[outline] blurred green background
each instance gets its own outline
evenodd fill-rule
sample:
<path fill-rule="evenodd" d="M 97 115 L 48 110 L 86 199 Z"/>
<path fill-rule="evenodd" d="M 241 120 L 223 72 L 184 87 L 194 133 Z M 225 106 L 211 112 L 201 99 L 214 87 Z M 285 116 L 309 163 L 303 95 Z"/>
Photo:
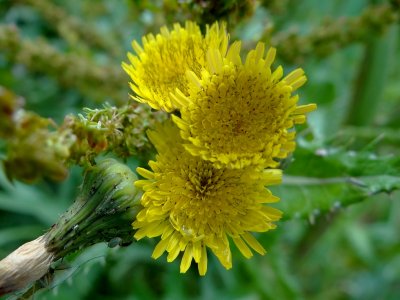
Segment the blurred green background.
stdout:
<path fill-rule="evenodd" d="M 149 32 L 158 32 L 160 26 L 190 19 L 203 24 L 219 19 L 227 21 L 232 40 L 243 39 L 244 48 L 253 47 L 260 39 L 278 48 L 278 63 L 283 65 L 286 74 L 295 67 L 303 67 L 309 81 L 300 91 L 301 103 L 318 103 L 318 110 L 310 114 L 308 125 L 299 129 L 298 148 L 291 159 L 282 163 L 285 170 L 284 184 L 272 190 L 283 199 L 278 205 L 286 214 L 277 229 L 257 237 L 268 252 L 264 257 L 256 255 L 248 261 L 233 248 L 233 270 L 226 271 L 210 254 L 209 269 L 205 277 L 199 277 L 194 266 L 185 274 L 179 274 L 179 260 L 168 264 L 164 256 L 156 261 L 150 257 L 156 241 L 141 241 L 128 247 L 110 249 L 103 243 L 66 258 L 67 268 L 56 272 L 56 278 L 49 289 L 38 292 L 34 299 L 344 299 L 400 299 L 400 204 L 399 200 L 400 178 L 400 49 L 398 23 L 400 12 L 398 1 L 337 0 L 333 1 L 302 0 L 226 1 L 204 1 L 72 0 L 68 1 L 30 0 L 0 0 L 0 84 L 25 98 L 27 109 L 60 122 L 67 113 L 80 113 L 83 107 L 97 108 L 105 102 L 117 105 L 128 101 L 128 80 L 120 66 L 130 48 L 130 42 Z M 4 257 L 18 246 L 44 233 L 73 201 L 81 181 L 81 168 L 73 167 L 67 180 L 60 183 L 43 180 L 33 185 L 11 183 L 0 173 L 0 258 Z M 138 163 L 132 158 L 131 166 Z"/>

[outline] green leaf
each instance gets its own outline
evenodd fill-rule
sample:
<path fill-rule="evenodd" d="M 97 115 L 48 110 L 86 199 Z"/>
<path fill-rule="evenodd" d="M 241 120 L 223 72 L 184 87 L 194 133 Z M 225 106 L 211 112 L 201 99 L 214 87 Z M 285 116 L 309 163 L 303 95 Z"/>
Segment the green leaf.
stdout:
<path fill-rule="evenodd" d="M 303 147 L 297 152 L 295 162 L 286 170 L 282 185 L 271 188 L 272 192 L 281 198 L 280 202 L 275 205 L 284 212 L 283 219 L 302 218 L 308 218 L 312 223 L 316 216 L 322 213 L 332 212 L 338 209 L 364 200 L 379 193 L 389 193 L 400 189 L 400 158 L 392 156 L 378 157 L 371 153 L 363 151 L 358 153 L 339 149 L 308 149 Z"/>

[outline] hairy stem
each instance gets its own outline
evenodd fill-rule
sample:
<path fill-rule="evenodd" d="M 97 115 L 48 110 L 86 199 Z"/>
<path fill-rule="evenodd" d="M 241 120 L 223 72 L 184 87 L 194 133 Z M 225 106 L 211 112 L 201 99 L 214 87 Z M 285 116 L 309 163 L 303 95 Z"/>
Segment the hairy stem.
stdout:
<path fill-rule="evenodd" d="M 21 289 L 44 276 L 47 272 L 54 259 L 54 254 L 48 251 L 45 245 L 46 241 L 45 235 L 40 237 L 23 245 L 0 261 L 0 296 Z"/>

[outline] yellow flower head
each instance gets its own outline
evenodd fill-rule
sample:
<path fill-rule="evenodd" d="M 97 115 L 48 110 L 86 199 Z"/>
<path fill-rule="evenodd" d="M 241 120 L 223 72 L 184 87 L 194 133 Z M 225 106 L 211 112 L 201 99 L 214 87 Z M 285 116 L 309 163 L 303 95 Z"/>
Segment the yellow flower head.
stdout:
<path fill-rule="evenodd" d="M 198 74 L 205 64 L 207 49 L 211 47 L 219 49 L 223 53 L 227 52 L 228 36 L 225 31 L 225 25 L 219 26 L 217 22 L 207 29 L 206 35 L 203 36 L 198 25 L 192 22 L 186 22 L 185 27 L 175 24 L 173 30 L 169 31 L 167 27 L 162 27 L 158 35 L 149 34 L 142 38 L 143 48 L 134 39 L 132 46 L 137 55 L 128 52 L 128 57 L 130 64 L 122 63 L 123 68 L 132 79 L 131 88 L 137 95 L 131 97 L 140 102 L 148 103 L 153 109 L 159 109 L 169 112 L 173 111 L 175 108 L 170 99 L 170 93 L 175 91 L 177 87 L 183 92 L 187 92 L 187 79 L 185 75 L 186 70 L 190 70 Z"/>
<path fill-rule="evenodd" d="M 297 106 L 298 96 L 291 94 L 306 82 L 306 78 L 302 69 L 297 69 L 282 79 L 283 71 L 281 65 L 272 72 L 271 67 L 275 57 L 275 48 L 270 48 L 264 56 L 264 44 L 259 42 L 255 49 L 249 52 L 243 64 L 240 55 L 240 42 L 234 42 L 225 56 L 217 49 L 210 49 L 207 54 L 207 68 L 200 73 L 188 71 L 189 87 L 174 94 L 174 101 L 181 111 L 181 117 L 174 117 L 175 122 L 181 130 L 181 136 L 190 143 L 185 144 L 186 149 L 193 155 L 199 156 L 214 163 L 218 167 L 240 168 L 250 165 L 257 165 L 261 167 L 277 167 L 277 162 L 273 159 L 284 158 L 295 149 L 295 131 L 288 131 L 294 124 L 305 123 L 305 114 L 317 108 L 315 104 Z"/>
<path fill-rule="evenodd" d="M 207 269 L 207 246 L 214 253 L 225 268 L 229 269 L 232 265 L 231 253 L 229 243 L 229 237 L 247 259 L 253 255 L 251 249 L 261 254 L 265 253 L 264 249 L 257 241 L 250 232 L 263 232 L 277 227 L 272 223 L 281 217 L 281 212 L 263 204 L 279 201 L 264 185 L 278 184 L 281 179 L 281 171 L 273 169 L 262 171 L 249 167 L 241 169 L 216 168 L 211 162 L 203 160 L 199 157 L 190 155 L 182 145 L 183 141 L 179 135 L 179 129 L 174 126 L 172 122 L 168 122 L 153 131 L 149 131 L 148 135 L 158 152 L 156 161 L 149 161 L 152 172 L 138 167 L 138 172 L 147 179 L 137 181 L 136 185 L 144 190 L 141 202 L 143 208 L 138 214 L 132 226 L 137 230 L 135 236 L 138 240 L 144 237 L 162 237 L 151 256 L 156 259 L 167 250 L 168 254 L 167 260 L 171 262 L 183 251 L 183 256 L 180 267 L 181 274 L 186 272 L 190 266 L 193 259 L 198 264 L 199 274 L 204 275 Z"/>

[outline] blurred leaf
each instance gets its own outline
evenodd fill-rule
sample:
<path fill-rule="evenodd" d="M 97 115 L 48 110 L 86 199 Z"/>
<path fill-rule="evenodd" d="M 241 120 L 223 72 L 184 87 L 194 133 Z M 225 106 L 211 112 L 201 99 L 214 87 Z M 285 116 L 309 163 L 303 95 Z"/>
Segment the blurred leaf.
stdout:
<path fill-rule="evenodd" d="M 345 232 L 347 238 L 355 254 L 367 265 L 371 264 L 375 262 L 375 255 L 371 239 L 366 229 L 357 224 L 349 224 L 348 228 Z"/>
<path fill-rule="evenodd" d="M 22 226 L 6 228 L 0 230 L 0 247 L 8 243 L 16 241 L 25 240 L 29 240 L 34 239 L 38 236 L 42 234 L 44 232 L 44 228 L 41 226 L 29 225 L 25 225 L 27 226 Z"/>
<path fill-rule="evenodd" d="M 353 125 L 368 125 L 373 124 L 377 110 L 377 108 L 383 93 L 390 67 L 392 67 L 391 61 L 392 53 L 396 44 L 396 38 L 398 34 L 398 31 L 396 27 L 392 26 L 391 30 L 383 37 L 375 38 L 367 45 L 365 53 L 354 88 L 354 94 L 349 109 L 347 123 Z"/>
<path fill-rule="evenodd" d="M 59 214 L 63 212 L 70 201 L 61 201 L 66 200 L 58 196 L 55 200 L 56 195 L 49 191 L 45 192 L 39 189 L 38 186 L 30 186 L 16 182 L 12 184 L 7 180 L 2 172 L 0 172 L 0 210 L 32 216 L 34 217 L 43 224 L 48 226 L 54 223 L 57 219 Z"/>
<path fill-rule="evenodd" d="M 39 192 L 35 189 L 27 187 L 24 188 L 20 187 L 10 194 L 0 193 L 0 210 L 3 210 L 33 216 L 39 220 L 44 224 L 49 225 L 53 224 L 57 219 L 57 217 L 62 211 L 59 204 L 50 199 L 45 195 Z"/>
<path fill-rule="evenodd" d="M 317 82 L 308 83 L 307 86 L 307 97 L 309 97 L 311 102 L 315 101 L 318 105 L 318 106 L 322 105 L 326 105 L 330 104 L 335 100 L 336 96 L 335 84 L 329 81 L 315 81 Z"/>

